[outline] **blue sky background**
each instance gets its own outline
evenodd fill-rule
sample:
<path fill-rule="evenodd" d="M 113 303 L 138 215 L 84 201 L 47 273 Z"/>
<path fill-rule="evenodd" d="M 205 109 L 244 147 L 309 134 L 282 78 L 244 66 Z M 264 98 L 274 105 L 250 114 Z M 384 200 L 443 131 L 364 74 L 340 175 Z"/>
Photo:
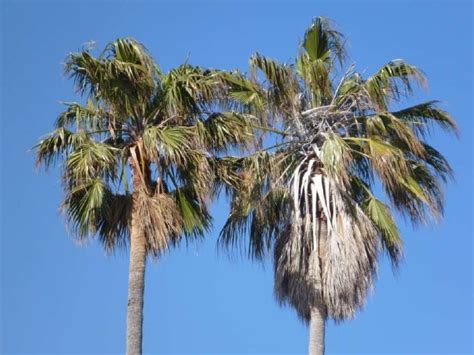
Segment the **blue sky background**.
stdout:
<path fill-rule="evenodd" d="M 390 59 L 402 58 L 422 68 L 429 78 L 430 90 L 419 97 L 440 99 L 457 120 L 462 133 L 460 141 L 439 133 L 433 138 L 435 146 L 445 153 L 456 171 L 456 181 L 446 189 L 446 215 L 443 224 L 414 229 L 403 223 L 401 227 L 406 243 L 405 261 L 398 275 L 394 276 L 386 262 L 381 265 L 379 282 L 364 311 L 352 321 L 339 325 L 329 324 L 327 331 L 327 353 L 472 354 L 472 265 L 473 173 L 472 6 L 470 1 L 356 1 L 269 2 L 265 1 L 226 2 L 119 2 L 103 1 L 45 2 L 3 1 L 1 11 L 1 294 L 1 352 L 6 353 L 119 353 L 124 351 L 127 295 L 128 259 L 126 251 L 107 257 L 95 241 L 81 248 L 68 237 L 58 207 L 62 195 L 58 171 L 36 173 L 31 148 L 40 136 L 48 132 L 61 109 L 60 100 L 75 100 L 71 82 L 62 76 L 62 61 L 69 52 L 77 50 L 87 41 L 96 40 L 99 50 L 108 42 L 122 36 L 133 36 L 146 45 L 163 69 L 168 69 L 183 62 L 190 55 L 190 63 L 225 69 L 238 68 L 246 70 L 249 57 L 255 50 L 283 61 L 290 60 L 296 53 L 298 42 L 314 15 L 330 16 L 348 38 L 352 62 L 369 75 Z M 149 353 L 173 354 L 198 353 L 305 353 L 307 346 L 307 330 L 291 309 L 278 307 L 272 295 L 272 268 L 269 262 L 263 267 L 244 260 L 232 260 L 216 251 L 215 242 L 226 213 L 225 200 L 214 204 L 215 227 L 205 242 L 180 247 L 147 268 L 143 349 Z"/>

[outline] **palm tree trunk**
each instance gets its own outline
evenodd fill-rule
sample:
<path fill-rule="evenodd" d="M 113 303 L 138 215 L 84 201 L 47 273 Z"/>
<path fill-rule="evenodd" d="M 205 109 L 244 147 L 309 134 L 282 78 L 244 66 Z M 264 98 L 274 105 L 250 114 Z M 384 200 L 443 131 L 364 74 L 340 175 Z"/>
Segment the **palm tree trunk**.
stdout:
<path fill-rule="evenodd" d="M 321 290 L 321 299 L 315 301 L 311 310 L 310 328 L 309 333 L 309 355 L 323 355 L 325 352 L 325 332 L 326 310 L 322 300 L 323 295 Z M 317 256 L 319 265 L 318 269 L 320 274 L 320 282 L 323 282 L 323 265 L 321 255 L 325 255 L 327 230 L 327 224 L 324 220 L 320 220 L 318 224 L 317 237 Z"/>
<path fill-rule="evenodd" d="M 309 355 L 323 355 L 325 352 L 325 312 L 324 307 L 320 304 L 319 304 L 311 310 L 311 315 L 309 335 Z"/>
<path fill-rule="evenodd" d="M 146 249 L 145 238 L 139 225 L 140 222 L 135 213 L 132 213 L 132 217 L 130 233 L 130 253 L 129 276 L 128 297 L 127 320 L 127 355 L 142 355 L 142 335 L 143 315 L 144 293 L 144 282 L 146 262 Z"/>

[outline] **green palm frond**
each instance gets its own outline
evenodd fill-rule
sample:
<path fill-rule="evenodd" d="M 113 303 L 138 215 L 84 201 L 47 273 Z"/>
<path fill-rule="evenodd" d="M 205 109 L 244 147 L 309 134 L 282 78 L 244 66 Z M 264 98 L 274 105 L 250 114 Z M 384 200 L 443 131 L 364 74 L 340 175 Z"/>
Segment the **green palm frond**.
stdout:
<path fill-rule="evenodd" d="M 299 74 L 309 88 L 310 96 L 310 101 L 313 106 L 317 106 L 327 104 L 331 98 L 331 90 L 330 71 L 331 69 L 324 60 L 320 59 L 312 60 L 307 55 L 303 55 L 298 58 L 296 65 Z"/>
<path fill-rule="evenodd" d="M 341 33 L 333 29 L 333 27 L 329 19 L 322 17 L 317 17 L 306 31 L 302 45 L 311 60 L 315 61 L 320 60 L 327 62 L 338 60 L 342 64 L 346 56 L 344 37 Z"/>
<path fill-rule="evenodd" d="M 382 112 L 368 117 L 363 121 L 366 126 L 366 136 L 372 138 L 378 138 L 389 142 L 393 145 L 399 147 L 416 155 L 422 157 L 425 153 L 422 143 L 418 138 L 416 134 L 411 127 L 391 113 L 389 112 Z"/>
<path fill-rule="evenodd" d="M 68 107 L 65 111 L 60 114 L 56 122 L 56 128 L 74 127 L 78 130 L 81 129 L 85 129 L 93 131 L 107 129 L 109 122 L 109 118 L 106 111 L 97 107 L 91 100 L 88 100 L 86 107 L 76 102 L 67 102 L 63 103 Z"/>
<path fill-rule="evenodd" d="M 333 133 L 327 135 L 325 140 L 321 148 L 321 160 L 328 174 L 339 177 L 344 180 L 348 180 L 348 173 L 347 168 L 349 165 L 348 163 L 352 158 L 350 147 L 344 140 L 344 139 Z"/>
<path fill-rule="evenodd" d="M 235 197 L 231 204 L 231 211 L 228 218 L 219 235 L 219 245 L 223 248 L 230 250 L 233 248 L 240 250 L 247 249 L 248 256 L 255 259 L 262 259 L 270 250 L 276 237 L 284 230 L 285 214 L 290 212 L 285 209 L 285 203 L 288 198 L 286 189 L 280 188 L 275 188 L 270 190 L 258 199 L 253 195 L 254 198 L 248 201 Z M 243 234 L 249 236 L 248 247 L 245 247 L 244 240 L 239 237 Z"/>
<path fill-rule="evenodd" d="M 67 193 L 63 205 L 63 209 L 65 212 L 68 223 L 72 228 L 73 236 L 80 240 L 95 234 L 98 229 L 102 219 L 102 213 L 105 197 L 108 193 L 108 189 L 100 178 L 95 178 L 89 180 L 83 184 L 77 185 Z"/>
<path fill-rule="evenodd" d="M 143 134 L 143 144 L 148 158 L 154 161 L 162 160 L 165 164 L 170 165 L 170 164 L 185 165 L 190 158 L 191 155 L 195 154 L 196 136 L 192 127 L 184 126 L 178 126 L 174 125 L 165 127 L 155 126 L 150 126 L 146 128 Z"/>
<path fill-rule="evenodd" d="M 341 107 L 349 100 L 353 102 L 357 102 L 363 95 L 363 80 L 362 76 L 358 73 L 354 71 L 355 66 L 351 65 L 343 76 L 339 83 L 335 89 L 333 95 L 333 103 L 340 107 Z"/>
<path fill-rule="evenodd" d="M 196 83 L 196 80 L 189 80 L 187 75 L 192 69 L 189 65 L 185 65 L 172 70 L 163 78 L 163 103 L 164 109 L 172 115 L 183 117 L 186 113 L 197 114 L 199 111 L 199 104 L 197 98 L 193 95 L 193 91 L 197 91 L 196 87 L 191 86 Z"/>
<path fill-rule="evenodd" d="M 449 163 L 445 157 L 438 151 L 427 143 L 423 143 L 424 149 L 426 153 L 423 160 L 428 166 L 432 168 L 434 175 L 440 178 L 442 182 L 446 183 L 448 180 L 448 178 L 453 178 L 453 171 Z"/>
<path fill-rule="evenodd" d="M 77 89 L 80 94 L 86 94 L 95 100 L 101 100 L 113 107 L 116 115 L 120 115 L 122 120 L 130 116 L 137 117 L 144 113 L 148 99 L 153 95 L 156 87 L 156 68 L 152 64 L 152 60 L 142 45 L 132 39 L 120 39 L 108 45 L 101 57 L 95 57 L 87 50 L 69 55 L 66 61 L 65 72 L 75 81 Z"/>
<path fill-rule="evenodd" d="M 354 144 L 352 150 L 355 154 L 359 154 L 368 158 L 369 167 L 380 179 L 383 185 L 389 189 L 394 185 L 396 185 L 398 176 L 407 173 L 409 169 L 404 158 L 404 154 L 401 149 L 377 137 L 366 138 L 347 137 L 345 140 Z"/>
<path fill-rule="evenodd" d="M 120 38 L 112 42 L 106 46 L 101 56 L 103 58 L 110 59 L 114 59 L 121 62 L 140 66 L 155 79 L 160 77 L 162 74 L 158 66 L 154 61 L 145 46 L 129 36 L 128 38 Z"/>
<path fill-rule="evenodd" d="M 364 201 L 363 206 L 364 211 L 374 225 L 380 235 L 383 248 L 388 254 L 393 266 L 398 266 L 403 254 L 403 243 L 401 239 L 400 233 L 391 213 L 389 207 L 369 193 Z"/>
<path fill-rule="evenodd" d="M 186 235 L 197 237 L 203 237 L 210 229 L 212 221 L 212 218 L 207 209 L 207 206 L 200 201 L 198 196 L 189 188 L 177 188 L 173 193 L 177 205 L 183 218 L 183 230 Z"/>
<path fill-rule="evenodd" d="M 35 147 L 37 151 L 37 157 L 36 162 L 37 166 L 43 165 L 47 168 L 50 166 L 55 164 L 58 160 L 66 157 L 73 150 L 90 141 L 89 137 L 85 131 L 80 131 L 76 133 L 65 128 L 58 128 L 50 133 L 39 142 Z"/>
<path fill-rule="evenodd" d="M 411 125 L 414 131 L 423 136 L 430 132 L 433 125 L 437 125 L 449 132 L 453 132 L 458 134 L 458 129 L 456 124 L 452 117 L 448 113 L 437 106 L 438 102 L 436 101 L 429 101 L 398 111 L 391 113 L 396 117 Z"/>
<path fill-rule="evenodd" d="M 425 165 L 414 162 L 411 162 L 411 174 L 404 177 L 400 177 L 400 181 L 401 187 L 392 193 L 391 197 L 395 202 L 397 207 L 404 213 L 408 212 L 411 219 L 414 224 L 419 222 L 426 223 L 429 215 L 439 220 L 443 213 L 443 205 L 444 195 L 436 178 Z"/>
<path fill-rule="evenodd" d="M 129 194 L 114 194 L 107 190 L 105 196 L 100 213 L 102 214 L 97 228 L 99 238 L 107 252 L 112 252 L 118 248 L 122 248 L 128 245 L 129 233 L 129 224 L 131 219 L 132 207 L 132 196 Z"/>
<path fill-rule="evenodd" d="M 299 85 L 292 69 L 291 66 L 285 64 L 281 64 L 276 61 L 256 53 L 250 59 L 250 64 L 252 72 L 256 74 L 257 70 L 259 70 L 264 74 L 265 78 L 268 82 L 268 98 L 272 103 L 270 107 L 274 107 L 276 111 L 281 110 L 288 113 L 294 112 L 294 106 L 299 104 L 295 100 L 295 99 L 299 89 Z"/>
<path fill-rule="evenodd" d="M 219 75 L 221 81 L 227 88 L 227 94 L 231 100 L 236 103 L 236 108 L 240 108 L 242 112 L 252 113 L 261 112 L 264 108 L 265 99 L 264 98 L 264 92 L 261 87 L 238 71 L 234 71 L 232 72 L 220 72 Z"/>
<path fill-rule="evenodd" d="M 414 85 L 418 84 L 424 86 L 426 85 L 426 79 L 423 73 L 416 67 L 401 60 L 393 60 L 385 65 L 377 72 L 366 80 L 364 86 L 370 98 L 379 110 L 386 110 L 393 99 L 397 101 L 404 96 L 411 95 L 414 89 Z"/>
<path fill-rule="evenodd" d="M 113 179 L 117 178 L 118 164 L 117 155 L 119 150 L 103 143 L 90 141 L 81 145 L 70 153 L 65 161 L 66 179 L 71 179 L 76 183 L 85 182 L 98 177 L 102 177 L 108 179 Z"/>
<path fill-rule="evenodd" d="M 162 81 L 163 93 L 159 100 L 162 102 L 156 103 L 170 116 L 176 116 L 176 121 L 180 124 L 186 124 L 193 123 L 199 116 L 202 111 L 212 111 L 213 106 L 226 98 L 223 94 L 225 88 L 220 72 L 213 70 L 209 70 L 187 64 L 184 64 L 172 70 L 164 76 Z"/>
<path fill-rule="evenodd" d="M 260 259 L 264 257 L 273 240 L 284 227 L 281 223 L 285 223 L 285 213 L 289 212 L 284 207 L 288 198 L 287 189 L 274 185 L 275 181 L 284 179 L 288 172 L 278 169 L 287 157 L 282 157 L 277 153 L 271 153 L 262 150 L 243 158 L 223 159 L 225 167 L 219 177 L 227 187 L 231 187 L 227 191 L 231 197 L 231 205 L 229 217 L 219 236 L 219 244 L 222 248 L 243 247 L 240 235 L 249 235 L 249 241 L 248 254 L 253 258 Z"/>
<path fill-rule="evenodd" d="M 236 146 L 243 147 L 249 146 L 254 141 L 254 135 L 253 128 L 257 123 L 257 118 L 251 115 L 234 112 L 227 112 L 223 113 L 217 113 L 207 118 L 206 120 L 200 121 L 196 124 L 197 134 L 204 145 L 214 151 L 224 151 Z"/>
<path fill-rule="evenodd" d="M 313 106 L 327 104 L 331 97 L 331 81 L 330 74 L 336 61 L 342 64 L 346 57 L 345 47 L 343 35 L 334 29 L 328 19 L 321 17 L 317 17 L 313 22 L 306 32 L 303 41 L 301 45 L 302 51 L 296 62 L 297 71 L 310 90 L 311 94 L 311 102 Z"/>

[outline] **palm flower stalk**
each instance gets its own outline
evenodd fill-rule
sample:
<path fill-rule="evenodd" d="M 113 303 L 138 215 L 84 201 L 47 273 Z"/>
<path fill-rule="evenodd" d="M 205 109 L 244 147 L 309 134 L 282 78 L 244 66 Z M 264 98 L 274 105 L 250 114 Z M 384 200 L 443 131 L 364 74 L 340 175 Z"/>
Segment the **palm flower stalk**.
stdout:
<path fill-rule="evenodd" d="M 231 211 L 220 237 L 221 243 L 227 247 L 236 245 L 248 235 L 250 257 L 262 259 L 266 253 L 273 251 L 275 296 L 280 303 L 291 305 L 302 320 L 310 325 L 309 354 L 324 354 L 324 329 L 327 318 L 338 322 L 352 318 L 363 305 L 375 281 L 379 256 L 385 252 L 396 269 L 403 255 L 403 244 L 393 213 L 397 212 L 409 219 L 414 225 L 440 219 L 443 213 L 443 195 L 441 186 L 453 173 L 444 156 L 427 143 L 433 126 L 439 126 L 449 132 L 457 132 L 455 121 L 432 100 L 399 110 L 390 109 L 394 104 L 412 95 L 417 86 L 426 86 L 425 76 L 418 68 L 401 60 L 390 61 L 370 77 L 364 78 L 351 66 L 344 72 L 338 71 L 346 61 L 344 38 L 326 18 L 316 18 L 306 32 L 295 64 L 283 64 L 258 54 L 251 57 L 251 77 L 242 76 L 233 89 L 242 102 L 253 107 L 278 143 L 272 148 L 264 148 L 246 157 L 227 160 L 228 172 L 235 177 L 225 182 L 231 197 Z"/>
<path fill-rule="evenodd" d="M 121 247 L 130 247 L 130 258 L 127 321 L 127 355 L 142 354 L 142 336 L 145 268 L 148 257 L 156 258 L 184 238 L 202 238 L 212 223 L 208 205 L 212 197 L 217 161 L 216 156 L 233 147 L 244 148 L 254 140 L 251 117 L 230 110 L 235 106 L 227 97 L 227 78 L 233 77 L 218 71 L 184 64 L 166 73 L 162 72 L 143 45 L 131 38 L 123 38 L 110 43 L 99 56 L 95 56 L 87 49 L 68 55 L 64 71 L 75 81 L 78 93 L 84 97 L 84 103 L 65 103 L 66 109 L 57 119 L 54 130 L 42 139 L 36 146 L 38 164 L 47 167 L 60 163 L 63 179 L 64 193 L 63 210 L 73 236 L 79 240 L 97 237 L 107 251 L 111 252 Z"/>

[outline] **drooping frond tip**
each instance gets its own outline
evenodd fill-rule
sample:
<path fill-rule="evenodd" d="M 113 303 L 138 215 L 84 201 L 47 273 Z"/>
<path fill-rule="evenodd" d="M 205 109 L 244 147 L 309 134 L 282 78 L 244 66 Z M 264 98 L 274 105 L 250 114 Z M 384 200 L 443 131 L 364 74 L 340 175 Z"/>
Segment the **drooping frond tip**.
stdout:
<path fill-rule="evenodd" d="M 423 87 L 427 87 L 427 80 L 425 74 L 417 67 L 408 63 L 401 59 L 391 61 L 386 64 L 373 75 L 368 78 L 364 86 L 370 98 L 378 110 L 388 110 L 389 106 L 392 101 L 400 101 L 401 98 L 405 98 L 411 96 L 415 87 L 418 85 Z"/>

